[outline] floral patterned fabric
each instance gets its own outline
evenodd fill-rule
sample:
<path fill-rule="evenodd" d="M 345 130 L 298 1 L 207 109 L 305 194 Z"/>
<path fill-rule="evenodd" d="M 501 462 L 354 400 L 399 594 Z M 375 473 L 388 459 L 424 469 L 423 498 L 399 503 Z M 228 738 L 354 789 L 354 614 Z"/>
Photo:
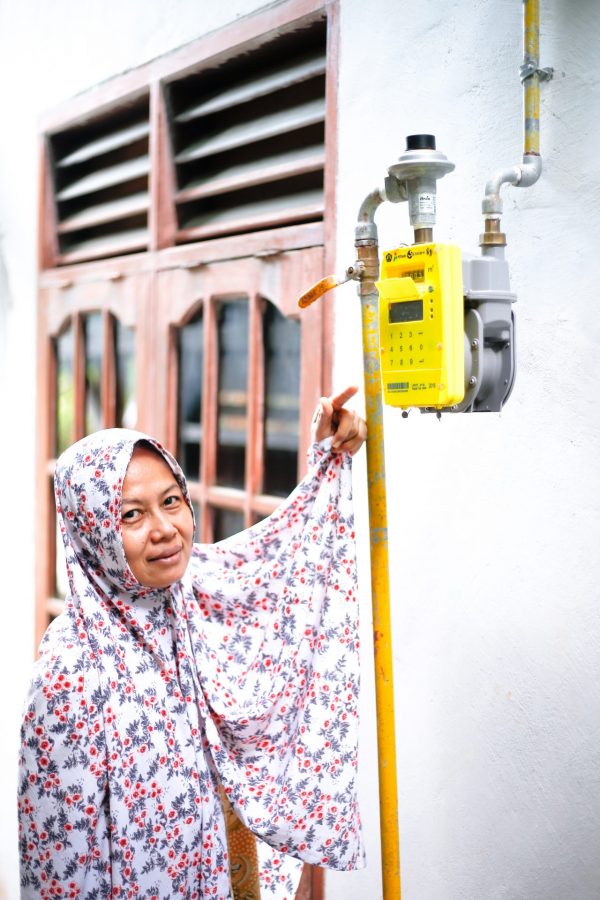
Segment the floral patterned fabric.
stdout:
<path fill-rule="evenodd" d="M 126 563 L 121 536 L 121 487 L 136 442 L 149 439 L 137 432 L 113 429 L 90 435 L 67 450 L 57 464 L 55 487 L 70 586 L 64 612 L 52 623 L 43 640 L 24 713 L 19 780 L 19 807 L 22 898 L 144 898 L 160 900 L 231 897 L 226 830 L 218 790 L 223 789 L 241 820 L 267 844 L 260 844 L 263 897 L 293 897 L 289 871 L 293 858 L 344 871 L 364 865 L 356 793 L 358 661 L 357 606 L 350 456 L 331 453 L 330 440 L 314 445 L 308 475 L 276 512 L 253 528 L 215 545 L 195 545 L 184 579 L 166 589 L 142 588 Z M 156 441 L 151 441 L 171 467 L 189 503 L 184 477 L 176 461 Z"/>

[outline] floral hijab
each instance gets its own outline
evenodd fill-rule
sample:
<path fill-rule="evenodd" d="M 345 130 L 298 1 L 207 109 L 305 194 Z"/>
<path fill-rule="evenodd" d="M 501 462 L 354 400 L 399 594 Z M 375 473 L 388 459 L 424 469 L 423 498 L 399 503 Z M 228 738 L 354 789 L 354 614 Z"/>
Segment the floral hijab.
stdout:
<path fill-rule="evenodd" d="M 286 877 L 280 861 L 290 857 L 341 870 L 362 866 L 363 856 L 356 796 L 358 663 L 357 606 L 350 457 L 331 453 L 329 440 L 313 447 L 309 473 L 290 497 L 269 518 L 243 533 L 215 545 L 196 545 L 183 579 L 163 590 L 139 585 L 126 562 L 121 535 L 121 490 L 135 443 L 148 439 L 165 458 L 190 503 L 183 473 L 170 453 L 139 432 L 113 428 L 90 435 L 67 450 L 56 464 L 55 492 L 65 549 L 70 590 L 64 610 L 45 634 L 25 709 L 20 760 L 19 799 L 22 898 L 73 897 L 88 900 L 104 897 L 186 898 L 231 897 L 226 832 L 219 792 L 222 788 L 242 822 L 267 844 L 262 890 L 280 897 Z"/>

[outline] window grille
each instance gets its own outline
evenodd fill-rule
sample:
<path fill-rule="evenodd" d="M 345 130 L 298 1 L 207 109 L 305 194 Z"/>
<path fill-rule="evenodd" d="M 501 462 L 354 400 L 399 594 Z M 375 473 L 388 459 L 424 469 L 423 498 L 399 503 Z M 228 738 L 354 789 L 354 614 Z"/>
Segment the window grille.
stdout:
<path fill-rule="evenodd" d="M 238 297 L 223 299 L 209 298 L 192 317 L 176 329 L 173 344 L 177 361 L 178 379 L 177 454 L 189 482 L 191 494 L 198 507 L 206 507 L 206 515 L 198 516 L 199 539 L 203 541 L 218 540 L 259 520 L 278 503 L 277 497 L 287 496 L 297 483 L 301 380 L 300 321 L 285 316 L 269 301 Z M 259 338 L 260 347 L 251 348 L 251 306 L 262 322 L 254 332 Z M 257 470 L 248 464 L 247 448 L 258 442 L 261 446 Z M 203 418 L 203 394 L 210 413 L 214 409 L 215 428 L 206 427 Z M 251 358 L 257 371 L 257 392 L 250 391 L 249 367 Z M 204 334 L 204 319 L 214 322 L 213 336 Z M 207 383 L 214 391 L 214 396 L 205 393 Z M 215 462 L 204 464 L 203 453 Z"/>
<path fill-rule="evenodd" d="M 149 176 L 149 100 L 147 95 L 142 99 L 50 136 L 50 148 L 58 254 L 58 263 L 68 263 L 142 250 L 148 248 Z"/>
<path fill-rule="evenodd" d="M 326 33 L 324 21 L 317 21 L 306 27 L 278 37 L 257 48 L 214 65 L 197 74 L 170 83 L 167 94 L 176 179 L 177 241 L 182 242 L 322 219 L 324 206 Z"/>

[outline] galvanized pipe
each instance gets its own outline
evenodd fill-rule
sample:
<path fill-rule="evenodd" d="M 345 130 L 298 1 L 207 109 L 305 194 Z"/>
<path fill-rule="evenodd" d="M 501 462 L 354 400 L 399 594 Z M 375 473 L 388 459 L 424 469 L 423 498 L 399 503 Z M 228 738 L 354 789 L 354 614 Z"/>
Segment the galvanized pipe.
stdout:
<path fill-rule="evenodd" d="M 539 0 L 524 0 L 524 58 L 521 73 L 524 86 L 524 155 L 540 155 L 539 126 L 540 79 L 539 68 Z"/>
<path fill-rule="evenodd" d="M 552 69 L 539 69 L 539 0 L 524 0 L 524 58 L 521 70 L 521 77 L 524 87 L 524 154 L 521 164 L 496 171 L 487 183 L 481 209 L 485 217 L 499 217 L 502 212 L 502 201 L 500 195 L 500 190 L 503 184 L 508 183 L 521 187 L 529 187 L 539 179 L 542 171 L 542 162 L 540 154 L 539 123 L 540 77 L 552 78 Z"/>
<path fill-rule="evenodd" d="M 385 190 L 377 188 L 368 194 L 360 208 L 355 229 L 356 263 L 346 269 L 345 276 L 327 276 L 305 292 L 298 301 L 301 307 L 308 307 L 328 290 L 351 278 L 359 281 L 359 294 L 361 298 L 365 398 L 368 439 L 366 443 L 371 564 L 371 586 L 373 617 L 380 813 L 383 900 L 401 900 L 394 699 L 388 549 L 383 412 L 379 350 L 379 296 L 374 283 L 379 275 L 378 240 L 374 216 L 380 204 L 386 200 Z"/>
<path fill-rule="evenodd" d="M 390 603 L 384 432 L 379 347 L 379 297 L 374 283 L 379 276 L 377 230 L 373 220 L 376 209 L 385 198 L 384 191 L 371 192 L 361 206 L 355 234 L 358 263 L 362 269 L 359 291 L 361 301 L 365 398 L 368 439 L 366 443 L 371 565 L 371 587 L 373 618 L 380 816 L 382 884 L 384 900 L 401 900 L 394 698 L 391 614 Z"/>
<path fill-rule="evenodd" d="M 377 247 L 377 228 L 374 222 L 374 215 L 379 206 L 386 200 L 386 194 L 384 188 L 376 188 L 365 197 L 360 207 L 357 218 L 357 223 L 355 227 L 355 245 L 367 241 L 373 241 Z"/>

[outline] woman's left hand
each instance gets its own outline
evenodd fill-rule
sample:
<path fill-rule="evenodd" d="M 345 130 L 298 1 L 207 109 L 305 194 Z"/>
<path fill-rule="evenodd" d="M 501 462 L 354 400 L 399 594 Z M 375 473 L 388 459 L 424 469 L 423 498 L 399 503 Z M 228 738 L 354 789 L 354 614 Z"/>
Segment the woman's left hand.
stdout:
<path fill-rule="evenodd" d="M 355 410 L 344 408 L 345 404 L 358 392 L 357 386 L 350 386 L 337 395 L 329 397 L 321 397 L 313 415 L 311 423 L 311 438 L 314 443 L 332 435 L 332 450 L 342 452 L 347 452 L 354 455 L 366 440 L 367 434 L 366 422 L 358 414 Z"/>

